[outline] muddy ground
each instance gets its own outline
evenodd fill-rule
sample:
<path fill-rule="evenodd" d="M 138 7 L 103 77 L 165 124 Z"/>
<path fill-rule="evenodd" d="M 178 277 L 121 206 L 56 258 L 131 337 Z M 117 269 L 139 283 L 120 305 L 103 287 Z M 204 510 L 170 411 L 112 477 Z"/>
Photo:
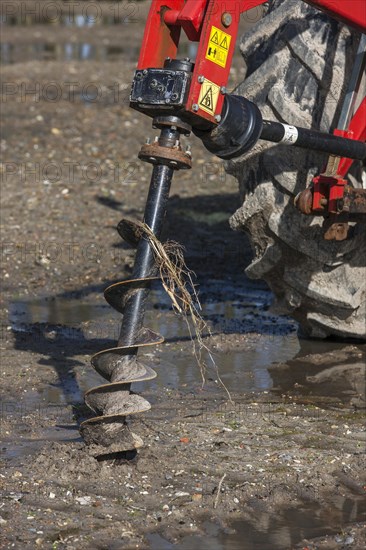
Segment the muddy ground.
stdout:
<path fill-rule="evenodd" d="M 19 3 L 14 2 L 15 16 L 1 26 L 2 86 L 2 279 L 1 342 L 2 399 L 1 548 L 85 548 L 218 549 L 363 548 L 365 540 L 365 345 L 354 343 L 301 341 L 294 321 L 270 313 L 271 294 L 263 283 L 248 281 L 243 273 L 252 252 L 245 236 L 231 232 L 227 220 L 239 204 L 236 182 L 224 173 L 222 164 L 207 154 L 196 139 L 192 139 L 194 170 L 176 175 L 166 225 L 166 236 L 185 244 L 187 265 L 196 272 L 203 312 L 213 336 L 205 335 L 231 399 L 220 384 L 214 368 L 209 368 L 203 388 L 184 321 L 176 316 L 160 288 L 153 291 L 145 323 L 166 336 L 166 343 L 151 350 L 147 357 L 158 373 L 156 381 L 135 386 L 153 405 L 150 412 L 130 418 L 131 428 L 144 439 L 145 446 L 135 456 L 99 461 L 92 457 L 78 435 L 78 424 L 89 415 L 83 403 L 83 392 L 101 381 L 89 365 L 90 354 L 113 345 L 118 335 L 119 316 L 103 301 L 102 290 L 110 283 L 130 276 L 134 251 L 121 241 L 114 228 L 123 216 L 141 219 L 151 168 L 136 159 L 140 146 L 153 133 L 150 121 L 128 108 L 128 91 L 142 34 L 147 2 L 138 3 L 136 11 L 113 21 L 99 18 L 90 27 L 69 25 L 60 17 L 50 25 L 46 16 L 21 19 Z M 239 81 L 245 71 L 237 58 L 231 76 L 232 84 Z"/>

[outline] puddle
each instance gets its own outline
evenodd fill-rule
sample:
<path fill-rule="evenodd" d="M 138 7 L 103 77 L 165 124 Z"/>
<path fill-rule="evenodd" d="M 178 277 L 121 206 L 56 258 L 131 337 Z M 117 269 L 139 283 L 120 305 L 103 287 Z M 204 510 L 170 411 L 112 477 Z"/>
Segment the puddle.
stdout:
<path fill-rule="evenodd" d="M 90 29 L 103 26 L 109 29 L 116 25 L 132 25 L 138 21 L 132 17 L 118 17 L 112 16 L 88 17 L 82 14 L 70 16 L 64 14 L 52 19 L 43 19 L 35 15 L 24 18 L 19 13 L 19 17 L 8 17 L 0 22 L 0 28 L 21 26 L 27 29 L 40 24 L 55 31 L 55 38 L 50 40 L 42 40 L 42 32 L 37 31 L 27 40 L 26 35 L 19 40 L 0 43 L 0 60 L 3 65 L 33 61 L 57 61 L 61 62 L 80 61 L 116 61 L 126 59 L 133 61 L 138 59 L 140 52 L 140 44 L 133 46 L 128 39 L 127 46 L 120 45 L 126 41 L 121 39 L 123 28 L 115 38 L 115 43 L 111 44 L 111 39 L 107 38 L 94 42 L 82 42 L 74 41 L 70 42 L 62 36 L 62 29 Z M 188 56 L 195 60 L 198 44 L 182 40 L 179 49 L 179 56 Z M 58 30 L 61 34 L 57 35 Z"/>
<path fill-rule="evenodd" d="M 0 62 L 4 65 L 22 62 L 37 61 L 57 61 L 61 62 L 82 61 L 91 61 L 93 60 L 102 62 L 109 61 L 118 61 L 126 58 L 132 61 L 136 60 L 139 56 L 141 46 L 135 47 L 131 45 L 125 46 L 105 44 L 95 44 L 83 42 L 40 42 L 24 42 L 18 43 L 2 42 L 0 45 Z M 180 48 L 180 55 L 183 57 L 189 56 L 192 60 L 196 57 L 197 46 L 194 44 L 189 45 L 187 44 Z"/>
<path fill-rule="evenodd" d="M 1 43 L 0 48 L 0 60 L 3 65 L 21 62 L 38 61 L 58 61 L 62 62 L 79 61 L 88 61 L 92 60 L 101 61 L 113 61 L 118 60 L 123 56 L 132 60 L 137 58 L 139 53 L 139 48 L 135 47 L 122 47 L 122 46 L 72 42 L 73 43 L 36 42 L 29 43 L 24 42 L 15 44 L 11 43 Z"/>
<path fill-rule="evenodd" d="M 302 396 L 332 395 L 336 401 L 352 389 L 342 382 L 329 386 L 325 395 L 323 387 L 306 386 L 306 375 L 315 372 L 309 365 L 298 363 L 300 357 L 313 353 L 327 354 L 344 348 L 344 344 L 324 341 L 307 341 L 298 339 L 296 323 L 287 317 L 273 315 L 270 311 L 271 293 L 267 290 L 259 289 L 248 283 L 229 281 L 209 280 L 199 289 L 204 318 L 209 323 L 213 336 L 213 355 L 222 380 L 229 391 L 246 393 L 272 390 L 281 395 L 285 392 Z M 120 327 L 120 315 L 104 302 L 101 294 L 76 297 L 48 297 L 29 300 L 14 300 L 9 307 L 9 323 L 15 339 L 15 349 L 41 355 L 37 368 L 54 368 L 58 376 L 58 382 L 28 392 L 26 398 L 29 408 L 34 411 L 37 407 L 47 408 L 41 415 L 48 416 L 48 408 L 58 407 L 57 418 L 69 415 L 69 420 L 61 423 L 76 426 L 70 412 L 72 408 L 82 406 L 84 391 L 106 382 L 92 368 L 86 356 L 91 356 L 98 351 L 116 346 Z M 149 399 L 154 404 L 154 391 L 172 389 L 195 391 L 201 387 L 202 381 L 200 371 L 192 352 L 187 326 L 183 320 L 172 312 L 169 298 L 161 288 L 154 288 L 151 292 L 148 309 L 145 318 L 145 325 L 164 336 L 166 343 L 143 354 L 144 360 L 156 370 L 158 377 L 150 382 L 134 384 L 134 391 L 152 393 Z M 217 374 L 212 364 L 205 375 L 209 383 L 206 387 L 209 392 L 223 391 L 217 382 Z M 20 447 L 12 445 L 10 451 L 21 455 L 28 445 L 21 442 Z M 273 363 L 282 363 L 286 369 L 273 369 Z M 203 353 L 203 358 L 210 367 L 209 353 Z M 25 415 L 23 410 L 14 411 L 14 417 Z M 316 373 L 332 365 L 317 366 Z M 53 436 L 64 438 L 63 432 L 55 432 Z M 294 365 L 287 369 L 289 362 Z M 4 405 L 13 407 L 11 402 Z M 45 441 L 50 438 L 42 435 Z"/>
<path fill-rule="evenodd" d="M 304 539 L 311 539 L 328 535 L 334 535 L 345 530 L 345 525 L 359 521 L 365 521 L 366 503 L 362 498 L 347 498 L 339 496 L 334 498 L 333 502 L 324 507 L 317 504 L 304 504 L 273 515 L 257 512 L 256 527 L 249 521 L 235 521 L 230 526 L 236 533 L 226 534 L 216 525 L 210 522 L 204 523 L 205 536 L 187 536 L 180 544 L 174 545 L 157 534 L 153 534 L 147 537 L 151 550 L 191 550 L 195 549 L 208 550 L 280 550 L 292 548 Z"/>
<path fill-rule="evenodd" d="M 244 286 L 240 283 L 214 280 L 206 282 L 199 290 L 203 316 L 210 326 L 214 343 L 212 352 L 223 382 L 230 391 L 252 392 L 269 390 L 275 385 L 271 374 L 271 363 L 282 363 L 312 353 L 325 353 L 343 348 L 345 344 L 326 341 L 315 341 L 299 340 L 296 323 L 288 317 L 273 315 L 270 311 L 271 295 L 269 291 Z M 120 327 L 120 315 L 105 303 L 101 295 L 75 299 L 56 297 L 13 301 L 9 308 L 9 322 L 16 339 L 16 348 L 48 355 L 50 346 L 55 345 L 51 350 L 53 359 L 58 353 L 57 344 L 62 349 L 65 371 L 83 363 L 73 357 L 77 355 L 87 355 L 116 345 Z M 178 389 L 191 389 L 201 384 L 201 376 L 189 342 L 188 328 L 184 320 L 172 312 L 169 297 L 160 289 L 152 289 L 144 325 L 164 336 L 166 343 L 143 354 L 156 370 L 159 377 L 147 383 L 135 384 L 136 391 L 153 390 L 165 388 Z M 61 380 L 59 387 L 48 390 L 47 400 L 57 404 L 61 398 L 56 395 L 61 392 L 68 403 L 80 402 L 80 396 L 89 388 L 103 380 L 86 364 L 85 373 L 80 383 L 82 387 L 77 390 L 66 378 Z M 203 358 L 210 367 L 206 378 L 215 380 L 216 374 L 207 352 L 203 352 Z M 53 364 L 46 359 L 45 364 Z"/>
<path fill-rule="evenodd" d="M 30 42 L 19 40 L 12 42 L 2 42 L 0 46 L 0 59 L 2 64 L 11 64 L 19 62 L 38 61 L 78 61 L 95 60 L 102 61 L 119 59 L 122 55 L 126 55 L 131 59 L 136 59 L 139 54 L 139 48 L 130 46 L 110 45 L 108 40 L 101 44 L 93 44 L 86 42 L 68 42 L 62 39 L 62 34 L 53 41 L 42 40 L 42 31 L 34 32 Z M 39 10 L 35 9 L 33 13 L 20 10 L 14 10 L 14 14 L 10 14 L 0 20 L 0 28 L 12 27 L 37 28 L 50 28 L 54 31 L 65 29 L 89 29 L 102 26 L 110 27 L 116 25 L 129 25 L 137 22 L 133 14 L 127 10 L 122 14 L 103 15 L 99 13 L 93 14 L 74 14 L 71 9 L 70 14 L 56 12 L 46 9 Z"/>
<path fill-rule="evenodd" d="M 95 5 L 94 10 L 90 9 L 93 5 L 87 6 L 82 10 L 85 13 L 74 13 L 73 6 L 69 6 L 69 13 L 62 13 L 56 3 L 51 3 L 47 6 L 36 5 L 34 10 L 26 10 L 26 6 L 21 6 L 21 9 L 15 9 L 13 13 L 9 9 L 7 15 L 0 16 L 0 25 L 29 27 L 27 26 L 42 25 L 51 26 L 52 28 L 65 27 L 86 28 L 105 25 L 121 25 L 137 23 L 138 19 L 132 5 L 130 7 L 126 6 L 115 7 L 110 6 L 112 14 L 106 14 L 100 13 L 100 9 Z"/>
<path fill-rule="evenodd" d="M 82 299 L 76 300 L 60 298 L 46 297 L 45 298 L 30 300 L 18 300 L 11 303 L 9 309 L 9 320 L 14 330 L 25 330 L 30 325 L 37 323 L 66 326 L 77 326 L 81 323 L 95 319 L 100 317 L 106 313 L 106 309 L 109 309 L 108 305 L 100 305 L 84 303 Z"/>
<path fill-rule="evenodd" d="M 213 335 L 218 335 L 224 343 L 225 335 L 245 335 L 244 348 L 242 343 L 238 346 L 221 351 L 219 347 L 213 354 L 223 381 L 230 391 L 262 391 L 272 388 L 272 380 L 267 367 L 272 363 L 285 361 L 293 357 L 300 349 L 295 323 L 287 317 L 276 317 L 268 311 L 272 296 L 269 291 L 246 288 L 226 281 L 210 281 L 200 291 L 204 319 L 209 323 Z M 120 316 L 105 303 L 99 304 L 92 301 L 90 296 L 87 301 L 83 298 L 77 299 L 53 298 L 15 301 L 10 304 L 9 321 L 14 334 L 18 335 L 22 349 L 27 349 L 27 341 L 35 352 L 34 331 L 38 336 L 38 352 L 43 353 L 42 345 L 51 341 L 62 345 L 68 358 L 67 341 L 71 343 L 70 352 L 78 341 L 83 341 L 83 350 L 88 349 L 88 341 L 94 346 L 85 353 L 114 346 L 119 332 Z M 145 320 L 145 325 L 164 336 L 166 341 L 170 345 L 151 350 L 151 356 L 159 377 L 145 385 L 136 385 L 136 390 L 148 389 L 193 387 L 201 383 L 201 376 L 195 360 L 190 351 L 189 334 L 185 322 L 171 311 L 170 300 L 162 290 L 153 290 Z M 85 379 L 85 388 L 101 381 L 99 377 L 91 368 Z M 215 372 L 212 368 L 207 375 L 214 377 Z M 180 351 L 181 344 L 185 346 L 185 352 Z M 207 352 L 205 359 L 210 363 Z M 31 333 L 31 337 L 27 339 L 27 333 Z"/>
<path fill-rule="evenodd" d="M 69 428 L 61 428 L 55 427 L 45 431 L 44 429 L 42 432 L 42 437 L 35 439 L 29 439 L 18 436 L 16 442 L 13 438 L 9 439 L 2 437 L 0 451 L 0 461 L 1 459 L 13 460 L 22 457 L 36 454 L 47 442 L 49 444 L 53 442 L 68 443 L 82 441 L 76 425 Z"/>

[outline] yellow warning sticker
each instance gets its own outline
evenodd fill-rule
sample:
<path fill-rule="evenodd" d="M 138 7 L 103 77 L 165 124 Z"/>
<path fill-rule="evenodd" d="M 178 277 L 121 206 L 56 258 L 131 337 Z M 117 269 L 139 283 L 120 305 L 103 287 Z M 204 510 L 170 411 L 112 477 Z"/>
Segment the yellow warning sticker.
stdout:
<path fill-rule="evenodd" d="M 211 115 L 214 115 L 220 93 L 220 86 L 206 79 L 202 84 L 198 101 L 200 109 L 201 109 Z"/>
<path fill-rule="evenodd" d="M 211 30 L 206 54 L 206 58 L 224 68 L 225 68 L 227 61 L 231 40 L 232 36 L 228 34 L 214 26 L 213 26 Z"/>

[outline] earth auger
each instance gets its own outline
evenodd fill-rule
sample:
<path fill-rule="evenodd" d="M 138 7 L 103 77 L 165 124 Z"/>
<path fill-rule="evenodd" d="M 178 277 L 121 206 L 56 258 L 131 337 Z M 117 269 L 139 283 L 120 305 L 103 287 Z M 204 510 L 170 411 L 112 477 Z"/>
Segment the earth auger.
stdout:
<path fill-rule="evenodd" d="M 140 226 L 129 220 L 122 220 L 118 227 L 119 235 L 132 245 L 137 247 L 132 279 L 115 284 L 105 290 L 106 301 L 123 316 L 118 343 L 118 347 L 103 351 L 93 356 L 92 365 L 98 373 L 108 380 L 109 384 L 93 388 L 85 394 L 85 402 L 98 416 L 82 423 L 81 432 L 86 442 L 92 446 L 95 454 L 108 454 L 132 450 L 142 445 L 142 440 L 130 431 L 125 420 L 127 415 L 144 412 L 150 409 L 148 400 L 130 392 L 131 383 L 150 380 L 156 377 L 155 371 L 137 358 L 138 348 L 156 345 L 163 342 L 164 338 L 143 326 L 145 306 L 151 283 L 159 278 L 153 252 L 148 241 L 143 235 Z M 159 240 L 161 233 L 173 175 L 175 170 L 191 168 L 191 155 L 189 151 L 183 152 L 180 143 L 180 134 L 190 134 L 190 126 L 175 116 L 159 116 L 154 119 L 154 127 L 161 130 L 160 137 L 151 144 L 147 142 L 142 148 L 138 158 L 154 165 L 144 215 L 144 222 Z M 186 60 L 177 64 L 188 74 L 192 65 Z M 143 72 L 137 72 L 137 80 L 142 82 L 147 74 Z M 169 61 L 166 66 L 176 66 L 177 62 Z"/>
<path fill-rule="evenodd" d="M 191 131 L 202 140 L 207 149 L 221 159 L 227 160 L 240 156 L 254 146 L 259 139 L 326 152 L 333 156 L 363 160 L 366 156 L 363 130 L 358 130 L 366 107 L 365 100 L 351 122 L 356 139 L 344 128 L 336 136 L 263 119 L 258 108 L 244 97 L 228 94 L 226 87 L 239 25 L 240 14 L 266 1 L 259 0 L 152 0 L 139 60 L 132 84 L 129 106 L 153 118 L 153 128 L 160 129 L 160 137 L 143 145 L 139 154 L 140 159 L 154 165 L 144 215 L 144 224 L 160 240 L 173 175 L 176 170 L 192 168 L 191 152 L 182 150 L 180 137 L 190 135 Z M 99 352 L 91 358 L 92 367 L 109 382 L 91 389 L 85 394 L 85 402 L 97 416 L 81 423 L 81 434 L 95 456 L 107 456 L 136 449 L 142 445 L 142 440 L 129 430 L 126 417 L 149 410 L 151 406 L 147 400 L 131 391 L 131 385 L 135 382 L 151 380 L 156 377 L 155 371 L 138 357 L 138 350 L 162 343 L 163 337 L 143 326 L 145 307 L 152 282 L 160 279 L 153 251 L 142 225 L 123 219 L 118 226 L 120 236 L 137 248 L 132 279 L 115 284 L 106 289 L 105 296 L 108 303 L 123 316 L 117 347 Z M 341 213 L 342 190 L 345 186 L 340 172 L 330 181 L 322 180 L 322 215 L 325 211 Z M 182 28 L 189 40 L 199 42 L 197 57 L 194 63 L 188 58 L 176 59 Z M 357 201 L 354 214 L 360 215 L 360 200 L 365 205 L 365 195 L 357 189 L 357 196 L 347 189 L 348 217 L 352 215 L 352 205 Z M 306 206 L 306 214 L 313 213 L 310 202 L 316 202 L 308 188 L 306 197 L 297 201 L 300 208 Z M 366 27 L 364 14 L 352 12 L 346 22 Z M 338 2 L 334 1 L 328 8 L 336 16 Z M 308 1 L 316 5 L 327 4 L 328 0 Z"/>

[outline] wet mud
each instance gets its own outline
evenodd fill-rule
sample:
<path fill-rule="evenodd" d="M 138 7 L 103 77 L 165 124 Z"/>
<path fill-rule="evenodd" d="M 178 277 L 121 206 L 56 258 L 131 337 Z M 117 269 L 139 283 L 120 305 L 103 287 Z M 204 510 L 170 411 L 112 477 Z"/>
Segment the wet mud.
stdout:
<path fill-rule="evenodd" d="M 145 441 L 138 453 L 100 461 L 90 456 L 79 435 L 79 423 L 90 415 L 83 402 L 83 392 L 102 381 L 89 365 L 91 354 L 114 345 L 118 337 L 120 318 L 103 299 L 103 288 L 131 274 L 134 251 L 118 237 L 115 227 L 123 216 L 141 219 L 151 168 L 136 159 L 140 147 L 152 133 L 151 122 L 128 108 L 128 93 L 149 3 L 137 1 L 137 10 L 124 19 L 110 20 L 109 3 L 103 3 L 103 14 L 93 24 L 80 13 L 73 19 L 63 12 L 51 26 L 45 17 L 22 20 L 19 9 L 1 25 L 2 93 L 2 258 L 1 359 L 2 388 L 1 409 L 1 548 L 117 549 L 121 548 L 242 550 L 364 548 L 365 536 L 365 345 L 355 342 L 302 340 L 295 321 L 271 312 L 271 294 L 264 283 L 248 280 L 243 273 L 252 253 L 245 235 L 231 232 L 227 219 L 238 207 L 237 181 L 226 175 L 222 163 L 213 158 L 192 138 L 194 170 L 176 175 L 166 221 L 165 238 L 184 243 L 187 265 L 194 270 L 204 317 L 210 329 L 203 337 L 214 357 L 218 371 L 210 363 L 203 384 L 186 325 L 173 311 L 166 295 L 158 285 L 152 290 L 145 324 L 163 335 L 166 342 L 145 354 L 159 376 L 154 380 L 133 387 L 153 404 L 149 412 L 129 418 L 130 428 Z M 238 56 L 231 74 L 232 87 L 244 71 Z"/>

